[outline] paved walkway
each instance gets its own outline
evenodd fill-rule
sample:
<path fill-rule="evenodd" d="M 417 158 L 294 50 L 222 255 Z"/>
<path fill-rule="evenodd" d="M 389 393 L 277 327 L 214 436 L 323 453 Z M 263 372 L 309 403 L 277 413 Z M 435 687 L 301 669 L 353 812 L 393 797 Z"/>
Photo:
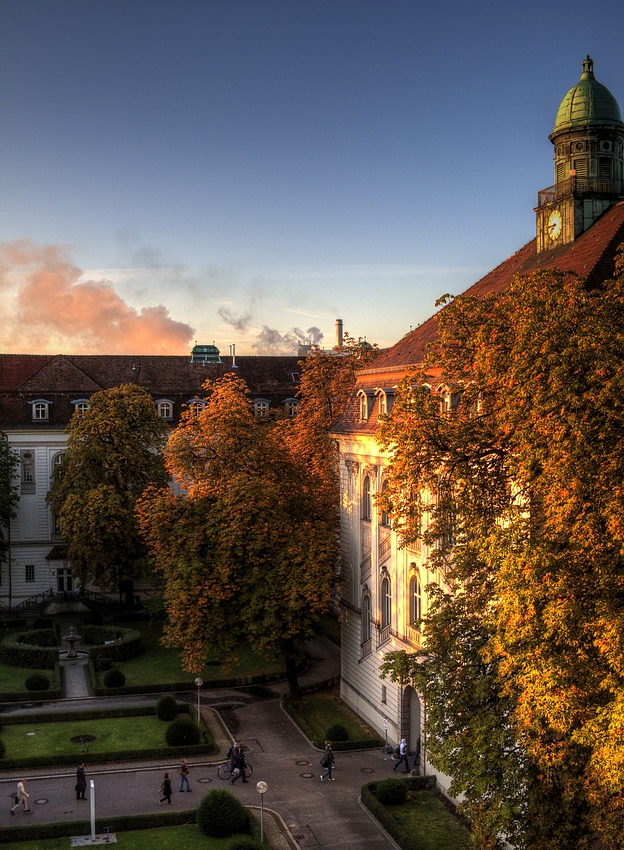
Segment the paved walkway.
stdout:
<path fill-rule="evenodd" d="M 249 748 L 248 759 L 254 768 L 253 781 L 226 785 L 247 805 L 258 806 L 261 802 L 254 783 L 263 778 L 269 787 L 264 797 L 264 806 L 280 813 L 301 848 L 339 846 L 354 850 L 388 850 L 393 846 L 358 803 L 359 790 L 364 781 L 388 776 L 393 762 L 379 750 L 336 754 L 336 782 L 320 781 L 320 753 L 311 746 L 281 709 L 279 697 L 287 690 L 286 682 L 270 686 L 275 698 L 244 703 L 244 690 L 202 691 L 202 712 L 208 712 L 210 704 L 230 704 L 238 735 Z M 219 735 L 220 757 L 194 757 L 190 759 L 192 793 L 177 793 L 177 765 L 163 762 L 123 763 L 87 766 L 88 778 L 94 779 L 96 791 L 96 812 L 98 819 L 121 814 L 158 811 L 159 788 L 164 770 L 174 771 L 173 809 L 194 809 L 201 794 L 212 787 L 227 787 L 217 776 L 216 768 L 229 744 L 227 730 Z M 0 799 L 6 799 L 6 806 L 0 806 L 0 825 L 4 826 L 89 817 L 89 803 L 74 800 L 75 770 L 69 767 L 29 769 L 27 786 L 34 815 L 28 816 L 18 810 L 15 816 L 9 814 L 9 801 L 19 776 L 14 772 L 0 772 Z M 339 674 L 339 650 L 325 638 L 317 638 L 307 647 L 313 659 L 309 670 L 301 677 L 302 684 L 323 680 Z M 112 706 L 154 702 L 157 697 L 142 696 L 64 701 L 43 706 L 13 707 L 8 711 L 35 714 L 39 711 Z"/>

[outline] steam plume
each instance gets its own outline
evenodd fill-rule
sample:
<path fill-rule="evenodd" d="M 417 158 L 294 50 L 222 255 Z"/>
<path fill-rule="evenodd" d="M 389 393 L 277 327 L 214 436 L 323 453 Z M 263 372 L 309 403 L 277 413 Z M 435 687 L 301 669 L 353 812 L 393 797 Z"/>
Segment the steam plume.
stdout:
<path fill-rule="evenodd" d="M 241 333 L 245 333 L 248 329 L 253 315 L 251 311 L 247 311 L 238 317 L 227 307 L 220 307 L 217 312 L 220 317 L 228 324 Z"/>
<path fill-rule="evenodd" d="M 5 352 L 30 352 L 169 354 L 186 352 L 195 330 L 185 323 L 174 321 L 163 305 L 136 310 L 121 298 L 107 279 L 78 282 L 82 273 L 73 263 L 63 248 L 56 245 L 39 246 L 26 239 L 0 245 L 0 303 L 3 314 L 3 322 L 0 328 L 0 345 Z"/>

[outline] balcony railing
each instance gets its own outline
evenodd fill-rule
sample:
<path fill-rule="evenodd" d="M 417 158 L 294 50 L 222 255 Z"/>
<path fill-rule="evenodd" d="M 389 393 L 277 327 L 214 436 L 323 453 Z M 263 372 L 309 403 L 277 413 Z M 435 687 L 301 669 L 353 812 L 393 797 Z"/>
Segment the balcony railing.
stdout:
<path fill-rule="evenodd" d="M 611 196 L 619 196 L 623 194 L 624 188 L 624 181 L 619 178 L 612 178 L 590 177 L 573 176 L 538 192 L 538 208 L 572 195 L 578 195 L 595 194 Z"/>
<path fill-rule="evenodd" d="M 361 646 L 361 657 L 362 659 L 366 657 L 371 654 L 372 650 L 372 639 L 368 639 L 368 640 L 364 642 Z"/>
<path fill-rule="evenodd" d="M 409 642 L 417 646 L 421 646 L 421 631 L 412 626 L 408 624 L 407 629 L 407 637 Z"/>
<path fill-rule="evenodd" d="M 381 646 L 389 641 L 391 636 L 391 625 L 387 625 L 386 627 L 382 628 L 379 632 L 378 646 Z"/>
<path fill-rule="evenodd" d="M 378 547 L 378 561 L 380 565 L 390 557 L 391 551 L 391 535 L 388 534 L 379 542 Z"/>

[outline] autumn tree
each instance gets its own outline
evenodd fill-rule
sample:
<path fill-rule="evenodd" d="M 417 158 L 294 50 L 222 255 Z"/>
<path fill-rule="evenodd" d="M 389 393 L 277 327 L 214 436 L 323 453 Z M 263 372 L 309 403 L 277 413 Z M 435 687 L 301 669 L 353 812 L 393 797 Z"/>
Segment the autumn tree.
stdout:
<path fill-rule="evenodd" d="M 296 424 L 285 420 L 272 423 L 255 418 L 245 381 L 231 372 L 206 388 L 209 393 L 204 410 L 190 409 L 171 436 L 165 449 L 166 467 L 180 489 L 178 494 L 167 488 L 151 488 L 139 502 L 139 521 L 154 560 L 165 577 L 165 597 L 169 615 L 166 642 L 180 648 L 186 669 L 198 671 L 214 651 L 227 660 L 234 658 L 241 641 L 249 642 L 254 649 L 268 658 L 285 653 L 291 692 L 297 692 L 296 661 L 298 643 L 312 633 L 312 625 L 327 608 L 335 585 L 337 553 L 336 514 L 328 500 L 328 487 L 301 447 Z"/>
<path fill-rule="evenodd" d="M 91 397 L 86 412 L 75 413 L 68 427 L 69 437 L 67 449 L 48 497 L 51 508 L 59 515 L 61 532 L 68 545 L 68 555 L 73 571 L 82 583 L 93 582 L 107 590 L 123 584 L 129 603 L 133 601 L 132 582 L 146 567 L 146 549 L 139 536 L 135 511 L 135 503 L 149 484 L 163 486 L 167 480 L 160 451 L 168 429 L 158 414 L 150 394 L 138 385 L 128 384 L 98 392 Z"/>
<path fill-rule="evenodd" d="M 429 352 L 423 369 L 406 377 L 382 432 L 383 444 L 393 455 L 385 503 L 405 544 L 424 538 L 434 547 L 433 563 L 445 571 L 454 591 L 435 590 L 425 627 L 426 649 L 414 655 L 389 655 L 382 672 L 404 683 L 413 680 L 426 698 L 430 755 L 435 765 L 456 777 L 451 791 L 465 794 L 464 810 L 473 823 L 476 842 L 481 848 L 498 847 L 504 837 L 519 848 L 591 848 L 599 837 L 607 848 L 624 848 L 624 488 L 624 266 L 620 256 L 615 279 L 590 292 L 575 275 L 543 271 L 516 279 L 507 292 L 450 301 L 440 313 L 438 345 Z M 441 406 L 437 386 L 454 402 Z"/>

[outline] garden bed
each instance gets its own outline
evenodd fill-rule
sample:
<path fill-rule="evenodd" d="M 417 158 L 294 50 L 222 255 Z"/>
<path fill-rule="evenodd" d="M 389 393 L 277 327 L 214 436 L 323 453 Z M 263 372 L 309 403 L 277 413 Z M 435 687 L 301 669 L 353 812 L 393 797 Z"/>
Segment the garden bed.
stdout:
<path fill-rule="evenodd" d="M 469 850 L 472 846 L 468 829 L 435 789 L 435 777 L 426 777 L 420 776 L 397 780 L 407 783 L 408 793 L 406 801 L 398 805 L 382 805 L 374 794 L 378 782 L 368 783 L 362 787 L 361 796 L 362 802 L 389 833 L 402 850 Z"/>
<path fill-rule="evenodd" d="M 348 739 L 343 741 L 332 740 L 333 751 L 375 748 L 383 743 L 376 733 L 341 700 L 338 685 L 327 689 L 308 693 L 295 700 L 285 697 L 282 703 L 284 708 L 306 736 L 317 748 L 323 749 L 331 726 L 338 724 L 344 727 L 348 735 Z"/>

